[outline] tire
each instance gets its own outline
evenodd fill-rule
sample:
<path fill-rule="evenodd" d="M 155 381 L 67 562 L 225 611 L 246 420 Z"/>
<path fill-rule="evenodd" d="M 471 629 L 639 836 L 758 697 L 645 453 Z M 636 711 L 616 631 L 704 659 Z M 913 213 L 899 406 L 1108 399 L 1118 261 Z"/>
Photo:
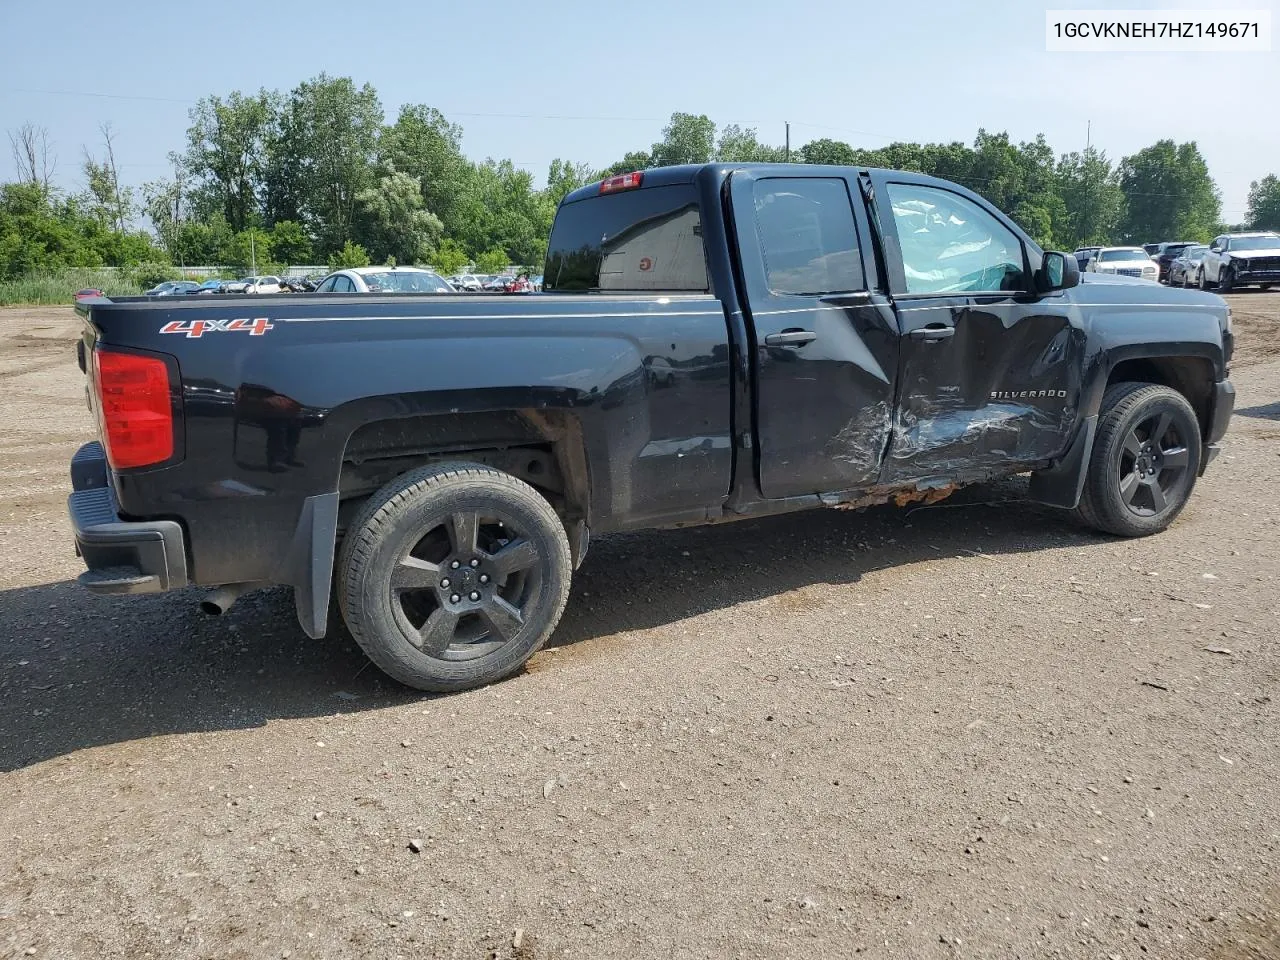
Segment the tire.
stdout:
<path fill-rule="evenodd" d="M 1220 267 L 1219 279 L 1217 285 L 1217 290 L 1221 295 L 1232 291 L 1234 284 L 1234 277 L 1233 270 L 1229 267 Z"/>
<path fill-rule="evenodd" d="M 1197 274 L 1197 284 L 1200 290 L 1205 291 L 1209 291 L 1209 285 L 1203 269 L 1201 267 Z"/>
<path fill-rule="evenodd" d="M 1111 385 L 1104 396 L 1078 516 L 1086 524 L 1098 530 L 1120 536 L 1137 537 L 1162 532 L 1179 515 L 1191 495 L 1199 470 L 1201 454 L 1200 424 L 1186 397 L 1167 386 L 1128 382 Z"/>
<path fill-rule="evenodd" d="M 549 503 L 529 485 L 503 472 L 479 464 L 458 462 L 425 466 L 397 478 L 370 497 L 350 527 L 339 558 L 339 603 L 347 627 L 369 659 L 388 675 L 406 685 L 429 692 L 452 692 L 492 683 L 513 673 L 546 642 L 560 619 L 567 600 L 572 574 L 570 549 L 563 525 Z"/>

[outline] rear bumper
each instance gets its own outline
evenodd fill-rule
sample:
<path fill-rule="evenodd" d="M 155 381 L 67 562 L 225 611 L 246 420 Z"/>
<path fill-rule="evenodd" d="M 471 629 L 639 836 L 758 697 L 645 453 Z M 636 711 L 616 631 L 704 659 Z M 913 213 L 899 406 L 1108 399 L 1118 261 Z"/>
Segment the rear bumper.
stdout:
<path fill-rule="evenodd" d="M 78 554 L 83 558 L 88 569 L 78 579 L 82 586 L 94 593 L 106 595 L 162 592 L 186 586 L 188 581 L 183 528 L 173 520 L 127 521 L 121 519 L 108 476 L 106 458 L 101 444 L 94 442 L 82 446 L 72 458 L 70 468 L 73 491 L 67 502 Z"/>
<path fill-rule="evenodd" d="M 1202 451 L 1201 464 L 1201 474 L 1220 453 L 1220 442 L 1226 433 L 1234 410 L 1236 391 L 1230 379 L 1215 383 L 1211 404 L 1209 423 Z"/>

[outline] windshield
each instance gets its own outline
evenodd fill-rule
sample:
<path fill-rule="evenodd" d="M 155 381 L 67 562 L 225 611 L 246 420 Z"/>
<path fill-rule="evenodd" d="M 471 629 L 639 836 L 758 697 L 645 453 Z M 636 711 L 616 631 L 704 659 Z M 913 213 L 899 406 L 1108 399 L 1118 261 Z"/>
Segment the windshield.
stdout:
<path fill-rule="evenodd" d="M 371 292 L 412 293 L 426 293 L 449 292 L 450 288 L 444 280 L 436 274 L 425 271 L 397 271 L 365 275 L 363 279 Z"/>
<path fill-rule="evenodd" d="M 1139 260 L 1150 260 L 1148 256 L 1142 249 L 1134 248 L 1123 248 L 1121 249 L 1105 250 L 1100 253 L 1099 258 L 1102 262 L 1126 261 Z"/>
<path fill-rule="evenodd" d="M 1269 236 L 1237 237 L 1230 238 L 1229 249 L 1235 251 L 1266 250 L 1280 248 L 1280 235 L 1267 235 Z"/>

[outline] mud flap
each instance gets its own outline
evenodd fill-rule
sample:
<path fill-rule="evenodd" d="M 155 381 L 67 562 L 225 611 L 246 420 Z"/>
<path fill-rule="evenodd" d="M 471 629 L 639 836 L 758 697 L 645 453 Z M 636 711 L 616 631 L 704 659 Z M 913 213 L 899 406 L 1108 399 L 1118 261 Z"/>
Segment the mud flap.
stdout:
<path fill-rule="evenodd" d="M 299 623 L 306 634 L 313 639 L 320 639 L 326 634 L 336 537 L 339 501 L 338 492 L 308 497 L 305 501 L 283 569 L 275 582 L 291 584 L 294 589 L 296 610 Z"/>
<path fill-rule="evenodd" d="M 1063 457 L 1053 467 L 1032 473 L 1029 489 L 1031 499 L 1050 506 L 1073 509 L 1079 504 L 1090 463 L 1091 455 L 1097 424 L 1097 415 L 1084 420 L 1071 446 Z"/>

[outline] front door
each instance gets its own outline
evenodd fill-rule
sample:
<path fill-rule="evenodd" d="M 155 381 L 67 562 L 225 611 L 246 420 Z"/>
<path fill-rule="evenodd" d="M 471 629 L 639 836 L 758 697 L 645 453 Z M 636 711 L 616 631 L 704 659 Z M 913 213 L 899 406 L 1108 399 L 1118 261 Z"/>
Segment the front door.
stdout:
<path fill-rule="evenodd" d="M 896 418 L 882 477 L 886 483 L 932 478 L 965 479 L 1055 457 L 1064 451 L 1078 406 L 1084 342 L 1077 309 L 1063 292 L 1035 294 L 1030 274 L 1041 254 L 1028 247 L 998 213 L 972 198 L 939 185 L 897 181 L 891 173 L 872 174 L 876 214 L 884 232 L 887 268 L 901 335 Z"/>
<path fill-rule="evenodd" d="M 878 289 L 875 259 L 870 253 L 865 209 L 850 198 L 857 185 L 840 176 L 797 176 L 739 171 L 730 178 L 733 221 L 739 238 L 748 327 L 755 330 L 756 473 L 762 494 L 770 499 L 855 489 L 877 482 L 891 426 L 899 343 L 890 303 Z"/>

